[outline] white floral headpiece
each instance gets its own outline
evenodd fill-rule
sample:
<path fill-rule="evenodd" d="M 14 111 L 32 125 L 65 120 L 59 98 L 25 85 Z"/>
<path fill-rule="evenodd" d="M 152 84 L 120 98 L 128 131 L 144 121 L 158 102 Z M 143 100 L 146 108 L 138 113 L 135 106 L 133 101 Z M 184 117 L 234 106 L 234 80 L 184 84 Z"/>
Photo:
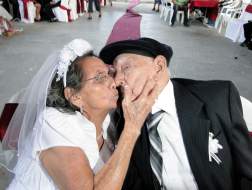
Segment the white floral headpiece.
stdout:
<path fill-rule="evenodd" d="M 63 79 L 64 87 L 66 87 L 66 78 L 69 65 L 71 65 L 72 61 L 73 61 L 78 57 L 83 55 L 89 52 L 93 51 L 93 49 L 91 45 L 86 41 L 82 39 L 75 39 L 71 41 L 71 42 L 64 46 L 64 48 L 60 51 L 59 60 L 57 71 L 57 76 L 56 81 L 59 81 L 62 77 Z"/>

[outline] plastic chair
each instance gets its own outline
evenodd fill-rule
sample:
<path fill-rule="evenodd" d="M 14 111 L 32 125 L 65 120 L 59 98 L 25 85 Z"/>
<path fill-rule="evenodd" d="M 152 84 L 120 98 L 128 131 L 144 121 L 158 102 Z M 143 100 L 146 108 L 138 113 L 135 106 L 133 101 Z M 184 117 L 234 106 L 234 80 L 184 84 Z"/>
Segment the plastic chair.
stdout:
<path fill-rule="evenodd" d="M 183 10 L 179 10 L 177 11 L 176 20 L 182 24 L 184 23 L 184 17 L 185 19 L 184 11 Z M 188 3 L 188 11 L 187 16 L 189 21 L 190 10 L 189 7 L 190 6 Z"/>
<path fill-rule="evenodd" d="M 169 15 L 169 20 L 168 21 L 170 26 L 171 24 L 171 23 L 173 12 L 173 3 L 171 2 L 169 3 L 171 4 L 167 6 L 164 14 L 164 22 L 165 20 L 166 22 Z"/>
<path fill-rule="evenodd" d="M 168 0 L 161 0 L 160 11 L 160 16 L 161 20 L 163 16 L 164 18 L 166 9 L 168 6 Z"/>
<path fill-rule="evenodd" d="M 2 141 L 3 138 L 8 126 L 15 111 L 19 103 L 22 102 L 22 98 L 25 92 L 25 90 L 24 88 L 22 89 L 11 97 L 5 105 L 0 118 L 0 140 Z"/>
<path fill-rule="evenodd" d="M 3 138 L 5 133 L 7 130 L 7 128 L 12 117 L 18 105 L 17 103 L 8 103 L 6 104 L 5 105 L 3 111 L 0 118 L 0 140 L 2 141 Z"/>
<path fill-rule="evenodd" d="M 181 22 L 182 25 L 184 22 L 184 11 L 180 10 L 178 12 L 177 10 L 176 20 Z"/>
<path fill-rule="evenodd" d="M 160 18 L 164 17 L 164 21 L 167 21 L 168 15 L 169 17 L 169 25 L 171 25 L 171 20 L 173 12 L 173 5 L 172 1 L 168 0 L 161 0 L 161 5 Z"/>

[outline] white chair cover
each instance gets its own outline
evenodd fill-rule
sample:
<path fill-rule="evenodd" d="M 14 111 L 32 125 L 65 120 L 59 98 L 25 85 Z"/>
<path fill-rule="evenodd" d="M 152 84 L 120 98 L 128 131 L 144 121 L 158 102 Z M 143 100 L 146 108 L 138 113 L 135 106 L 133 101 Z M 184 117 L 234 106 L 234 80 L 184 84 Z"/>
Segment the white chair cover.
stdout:
<path fill-rule="evenodd" d="M 78 18 L 77 7 L 77 0 L 69 0 L 69 6 L 71 10 L 71 14 L 70 12 L 71 16 L 72 21 L 73 20 L 76 20 Z"/>
<path fill-rule="evenodd" d="M 215 27 L 219 33 L 222 33 L 223 28 L 226 29 L 227 25 L 231 18 L 233 18 L 235 16 L 235 12 L 240 10 L 243 4 L 242 0 L 234 0 L 231 5 L 224 6 L 221 10 L 216 19 L 215 23 Z"/>
<path fill-rule="evenodd" d="M 87 1 L 85 0 L 76 0 L 77 2 L 77 7 L 79 2 L 79 4 L 83 3 L 84 8 L 83 6 L 84 9 L 81 9 L 81 6 L 78 14 L 78 8 L 77 10 L 78 16 L 83 16 L 86 11 L 87 13 Z"/>
<path fill-rule="evenodd" d="M 27 20 L 24 16 L 24 7 L 23 2 L 22 0 L 18 0 L 19 5 L 19 9 L 21 18 L 21 21 L 25 23 L 34 23 L 34 20 L 36 16 L 36 8 L 33 3 L 34 2 L 30 1 L 27 4 L 28 15 L 28 19 Z"/>
<path fill-rule="evenodd" d="M 77 9 L 77 0 L 61 0 L 61 4 L 60 6 L 53 9 L 53 11 L 57 19 L 62 22 L 69 22 L 69 20 L 76 20 L 78 18 Z M 70 14 L 68 13 L 69 11 L 70 13 Z"/>
<path fill-rule="evenodd" d="M 72 17 L 69 15 L 68 16 L 68 11 L 72 11 L 71 10 L 69 6 L 68 0 L 61 0 L 61 4 L 60 6 L 53 9 L 53 12 L 58 20 L 61 22 L 68 22 L 68 21 L 72 19 L 68 17 Z M 56 0 L 55 3 L 57 2 Z"/>
<path fill-rule="evenodd" d="M 226 37 L 230 39 L 234 42 L 243 42 L 245 40 L 244 33 L 243 24 L 247 23 L 249 21 L 247 20 L 252 20 L 252 14 L 247 12 L 243 12 L 240 17 L 239 19 L 231 19 L 228 24 L 226 30 L 225 37 Z"/>
<path fill-rule="evenodd" d="M 68 17 L 67 10 L 66 10 L 61 7 L 57 7 L 53 9 L 53 12 L 58 20 L 58 21 L 63 22 L 68 22 Z"/>

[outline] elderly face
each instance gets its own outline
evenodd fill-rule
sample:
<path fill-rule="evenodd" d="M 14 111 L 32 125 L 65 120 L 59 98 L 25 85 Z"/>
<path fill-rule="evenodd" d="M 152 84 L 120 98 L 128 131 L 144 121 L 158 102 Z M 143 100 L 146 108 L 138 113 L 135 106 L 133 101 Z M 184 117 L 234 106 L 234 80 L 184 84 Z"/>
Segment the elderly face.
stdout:
<path fill-rule="evenodd" d="M 89 109 L 96 110 L 109 110 L 116 107 L 116 105 L 118 97 L 118 93 L 116 89 L 116 85 L 113 78 L 112 77 L 109 73 L 109 68 L 103 61 L 98 58 L 93 56 L 94 57 L 88 57 L 83 60 L 80 64 L 81 64 L 82 71 L 84 74 L 83 81 L 83 86 L 79 92 L 78 93 L 81 98 L 81 103 L 86 111 L 91 110 Z"/>
<path fill-rule="evenodd" d="M 155 74 L 155 67 L 153 63 L 153 58 L 148 57 L 140 55 L 138 55 L 130 53 L 125 53 L 117 56 L 114 61 L 113 64 L 116 71 L 115 74 L 115 81 L 117 86 L 123 86 L 121 85 L 126 84 L 131 88 L 133 95 L 133 99 L 139 96 L 143 89 L 145 83 L 148 79 L 152 78 Z"/>

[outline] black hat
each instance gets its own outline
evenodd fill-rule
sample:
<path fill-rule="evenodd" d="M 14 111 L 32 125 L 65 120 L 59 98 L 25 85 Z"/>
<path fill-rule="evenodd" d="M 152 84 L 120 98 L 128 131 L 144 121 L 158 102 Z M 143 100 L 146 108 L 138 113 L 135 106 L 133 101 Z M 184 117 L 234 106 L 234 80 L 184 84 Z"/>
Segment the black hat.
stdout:
<path fill-rule="evenodd" d="M 155 58 L 155 57 L 159 55 L 163 55 L 165 57 L 167 61 L 167 65 L 169 65 L 169 62 L 173 54 L 173 51 L 171 47 L 165 44 L 163 44 L 153 39 L 149 38 L 138 38 L 140 39 L 130 40 L 125 40 L 112 43 L 107 45 L 100 51 L 100 55 L 99 56 L 105 63 L 109 64 L 113 64 L 113 60 L 120 54 L 125 53 L 131 53 L 138 54 Z"/>

